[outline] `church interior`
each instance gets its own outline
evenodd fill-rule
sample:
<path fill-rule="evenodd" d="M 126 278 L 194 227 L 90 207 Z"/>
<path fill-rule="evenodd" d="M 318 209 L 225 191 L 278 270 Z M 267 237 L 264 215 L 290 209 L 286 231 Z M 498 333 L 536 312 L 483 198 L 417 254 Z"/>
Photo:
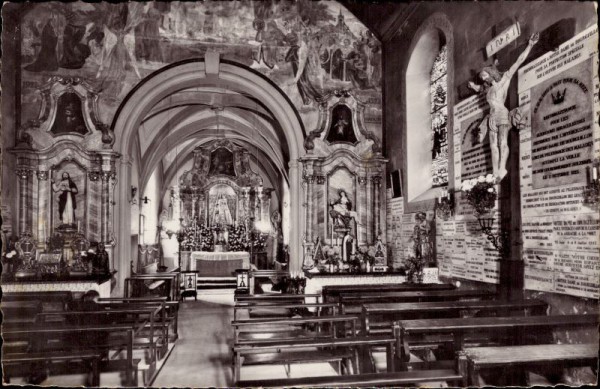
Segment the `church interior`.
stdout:
<path fill-rule="evenodd" d="M 121 387 L 445 387 L 595 385 L 598 379 L 600 259 L 600 122 L 597 2 L 533 1 L 446 2 L 438 1 L 374 2 L 344 0 L 79 2 L 8 2 L 2 7 L 1 198 L 2 385 Z"/>

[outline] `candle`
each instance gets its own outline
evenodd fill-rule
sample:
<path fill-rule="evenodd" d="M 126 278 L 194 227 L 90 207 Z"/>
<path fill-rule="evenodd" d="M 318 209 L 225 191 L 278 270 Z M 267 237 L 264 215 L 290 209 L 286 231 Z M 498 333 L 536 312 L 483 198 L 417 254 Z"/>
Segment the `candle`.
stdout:
<path fill-rule="evenodd" d="M 593 168 L 593 179 L 595 182 L 598 178 L 598 169 L 595 165 Z"/>

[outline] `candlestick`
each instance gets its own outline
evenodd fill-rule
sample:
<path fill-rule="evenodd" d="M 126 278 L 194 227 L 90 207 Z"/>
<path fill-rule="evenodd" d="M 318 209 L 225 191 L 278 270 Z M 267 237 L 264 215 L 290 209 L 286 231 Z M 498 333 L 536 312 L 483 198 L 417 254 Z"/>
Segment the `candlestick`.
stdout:
<path fill-rule="evenodd" d="M 595 166 L 594 165 L 592 172 L 593 170 L 593 179 L 595 182 L 598 178 L 598 168 Z"/>

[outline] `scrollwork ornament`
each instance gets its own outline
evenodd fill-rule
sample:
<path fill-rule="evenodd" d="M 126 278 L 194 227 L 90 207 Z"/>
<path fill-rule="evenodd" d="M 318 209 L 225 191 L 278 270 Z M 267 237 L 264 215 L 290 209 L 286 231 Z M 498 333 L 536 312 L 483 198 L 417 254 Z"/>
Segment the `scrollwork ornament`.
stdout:
<path fill-rule="evenodd" d="M 90 171 L 88 174 L 90 181 L 95 182 L 99 180 L 100 176 L 100 172 L 98 171 Z"/>
<path fill-rule="evenodd" d="M 321 175 L 317 175 L 319 176 L 316 176 L 317 183 L 318 185 L 322 185 L 325 184 L 326 178 L 325 180 L 325 176 Z"/>

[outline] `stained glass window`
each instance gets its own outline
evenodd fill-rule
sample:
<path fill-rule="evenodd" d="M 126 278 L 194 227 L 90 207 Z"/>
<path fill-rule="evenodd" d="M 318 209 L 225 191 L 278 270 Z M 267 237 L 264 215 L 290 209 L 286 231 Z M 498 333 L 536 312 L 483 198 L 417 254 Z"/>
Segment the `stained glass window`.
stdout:
<path fill-rule="evenodd" d="M 447 186 L 448 180 L 448 153 L 447 130 L 447 120 L 448 116 L 447 109 L 447 46 L 444 44 L 435 60 L 430 75 L 431 119 L 432 159 L 432 164 L 431 169 L 433 181 L 433 187 Z"/>

